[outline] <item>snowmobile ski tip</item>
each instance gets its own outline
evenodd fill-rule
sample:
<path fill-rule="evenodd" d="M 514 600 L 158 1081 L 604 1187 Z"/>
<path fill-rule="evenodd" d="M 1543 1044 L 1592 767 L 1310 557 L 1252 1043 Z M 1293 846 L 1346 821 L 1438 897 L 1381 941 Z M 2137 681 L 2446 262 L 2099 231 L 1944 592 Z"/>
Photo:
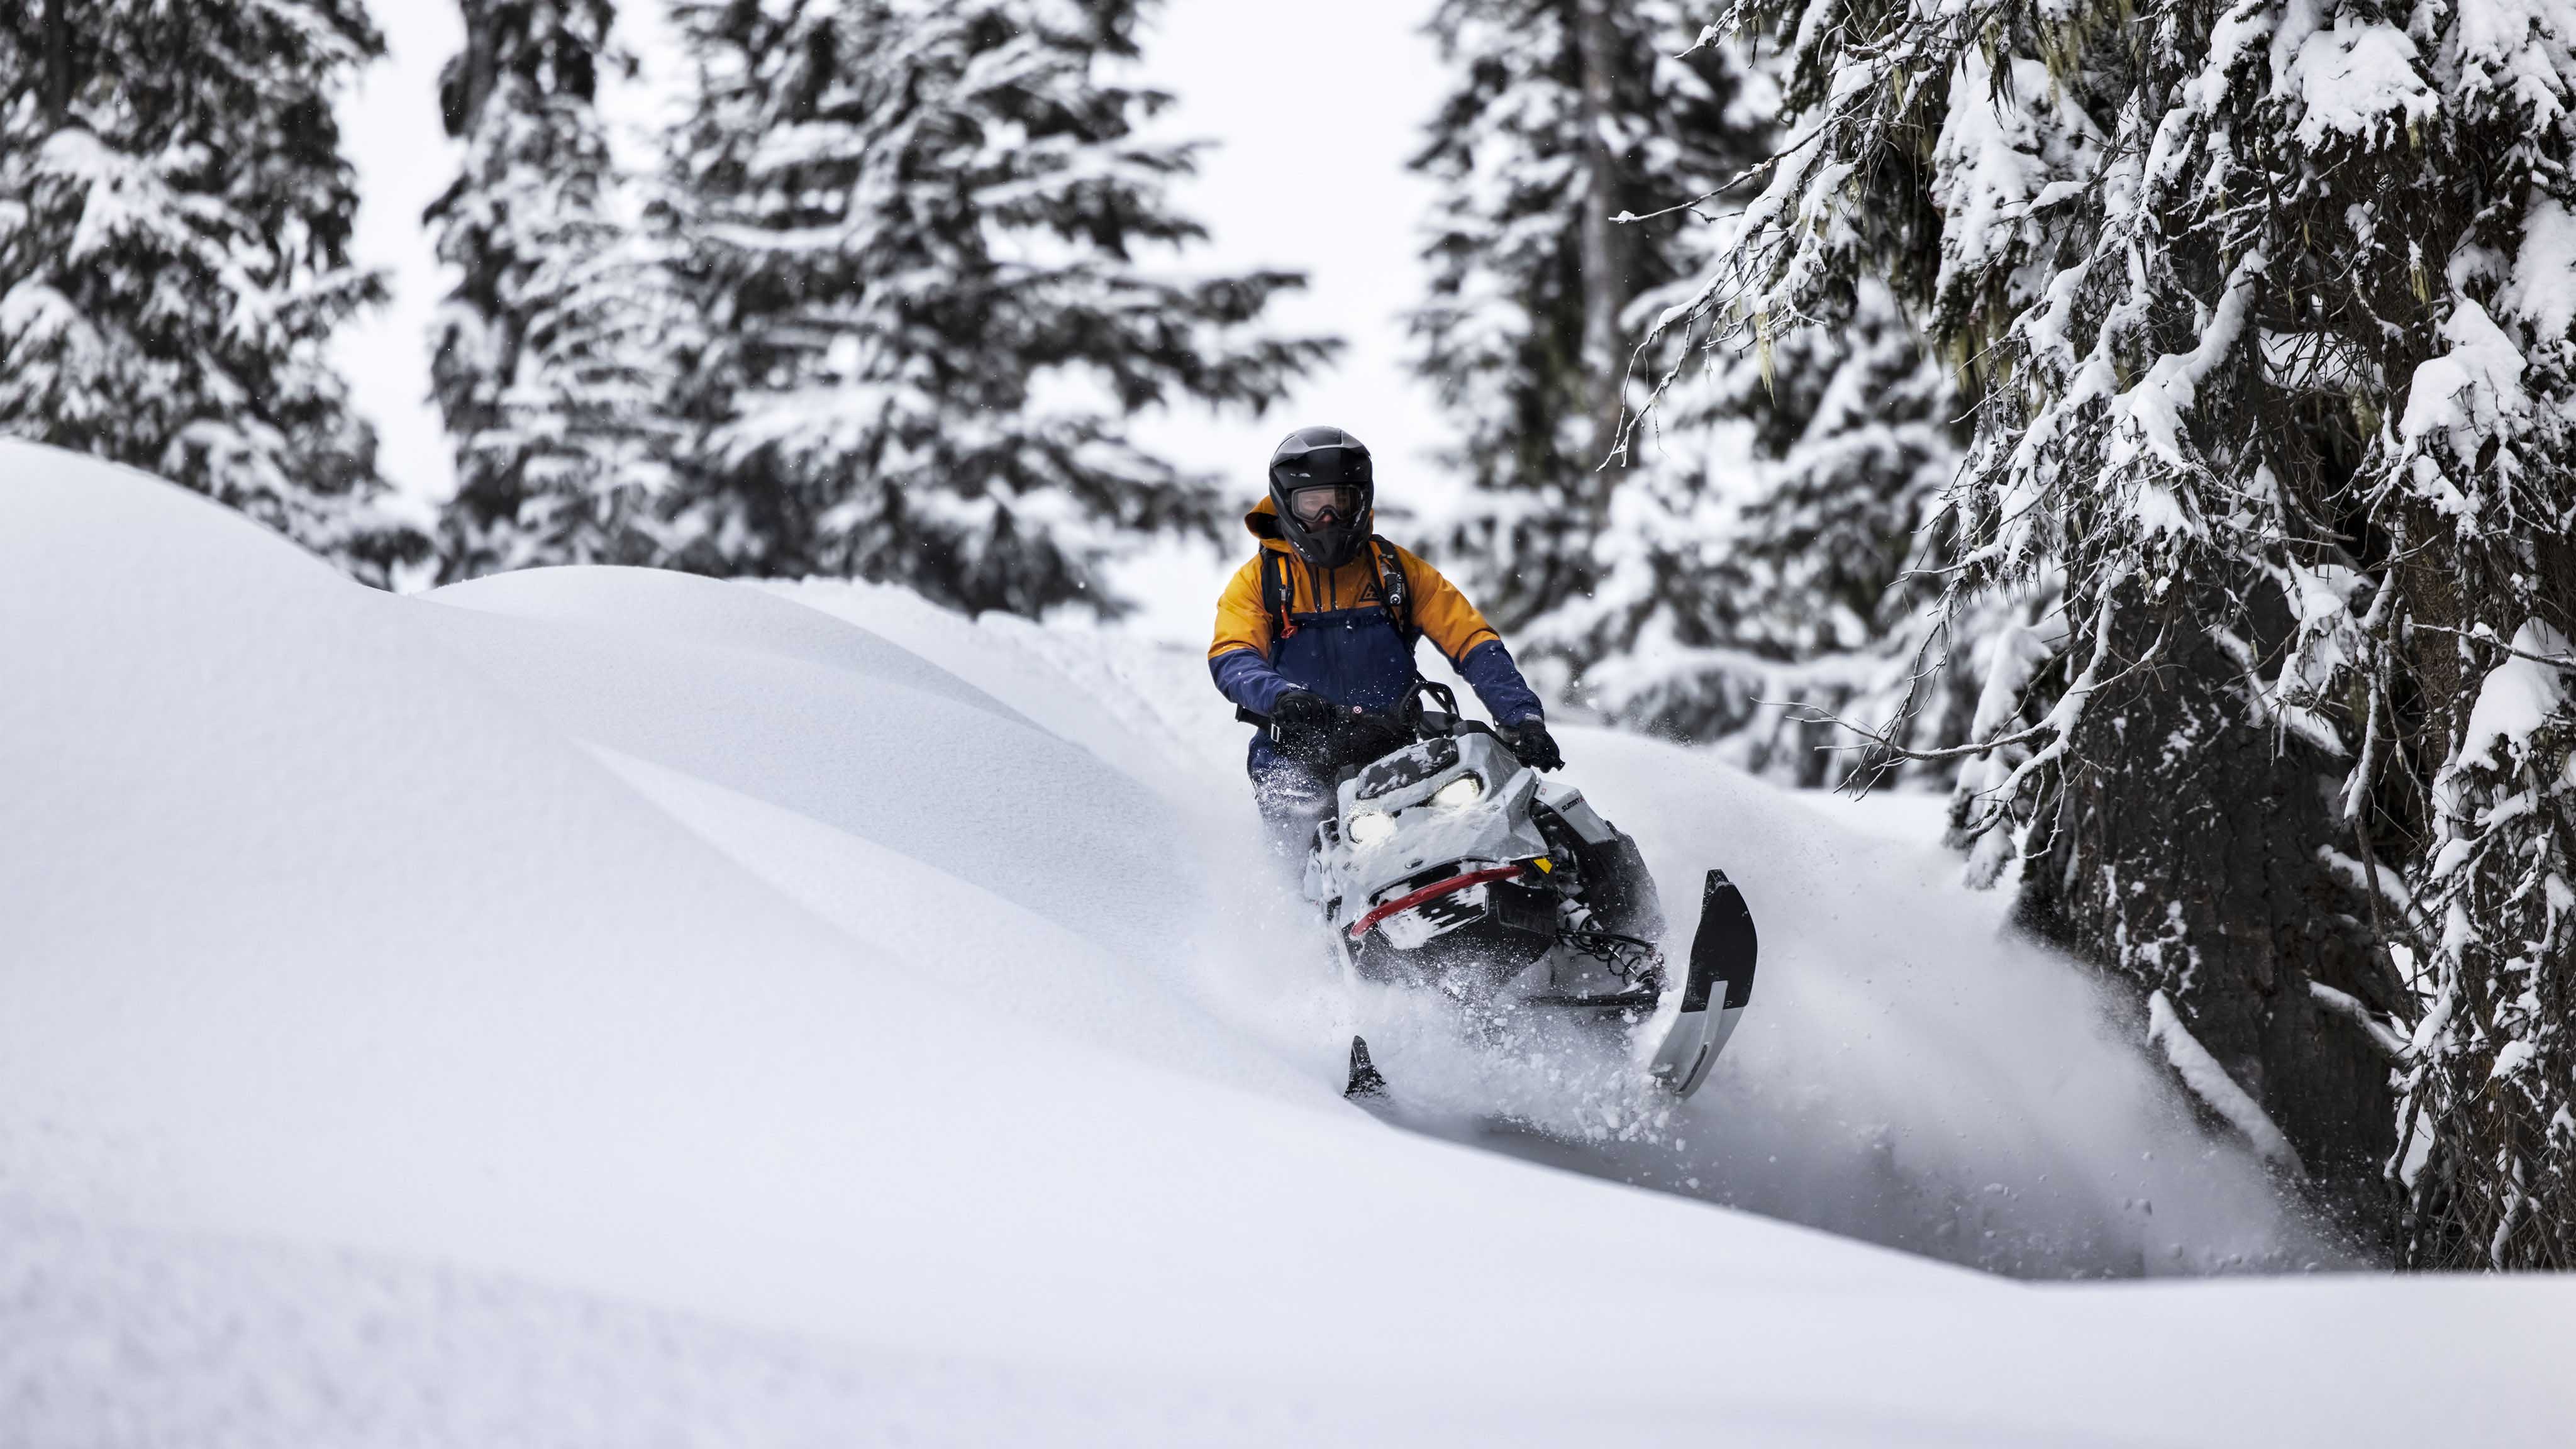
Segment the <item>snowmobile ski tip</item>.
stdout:
<path fill-rule="evenodd" d="M 1348 1081 L 1344 1096 L 1351 1100 L 1382 1099 L 1388 1095 L 1388 1082 L 1373 1064 L 1364 1039 L 1355 1033 L 1351 1043 Z"/>
<path fill-rule="evenodd" d="M 1706 873 L 1700 922 L 1693 941 L 1680 1010 L 1650 1068 L 1652 1075 L 1686 1099 L 1702 1085 L 1748 1004 L 1758 953 L 1758 938 L 1750 913 L 1737 888 L 1720 869 Z"/>

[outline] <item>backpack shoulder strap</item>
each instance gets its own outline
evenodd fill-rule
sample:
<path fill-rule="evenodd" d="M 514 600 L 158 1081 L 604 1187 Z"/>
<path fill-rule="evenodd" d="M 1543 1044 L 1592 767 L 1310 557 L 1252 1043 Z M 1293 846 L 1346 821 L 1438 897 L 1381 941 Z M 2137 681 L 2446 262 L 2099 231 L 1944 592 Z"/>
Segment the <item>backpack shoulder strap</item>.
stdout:
<path fill-rule="evenodd" d="M 1377 567 L 1382 605 L 1400 637 L 1409 642 L 1419 637 L 1413 619 L 1413 599 L 1401 565 L 1401 557 L 1394 545 L 1380 536 L 1371 536 L 1370 545 L 1373 559 Z"/>
<path fill-rule="evenodd" d="M 1264 547 L 1261 551 L 1261 576 L 1263 609 L 1271 618 L 1274 640 L 1285 639 L 1297 631 L 1290 609 L 1292 594 L 1286 567 L 1286 555 L 1281 551 Z"/>

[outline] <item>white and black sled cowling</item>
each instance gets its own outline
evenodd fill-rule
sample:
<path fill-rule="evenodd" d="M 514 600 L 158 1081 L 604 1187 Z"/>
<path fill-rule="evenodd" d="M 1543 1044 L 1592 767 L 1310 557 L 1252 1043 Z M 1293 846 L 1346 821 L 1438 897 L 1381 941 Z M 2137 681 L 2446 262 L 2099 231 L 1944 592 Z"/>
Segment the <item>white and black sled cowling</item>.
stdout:
<path fill-rule="evenodd" d="M 1305 894 L 1321 908 L 1347 973 L 1361 980 L 1420 987 L 1510 1011 L 1535 1010 L 1576 1014 L 1623 1030 L 1650 1079 L 1683 1098 L 1700 1089 L 1749 1001 L 1758 941 L 1746 903 L 1722 871 L 1707 871 L 1698 926 L 1682 980 L 1671 981 L 1662 947 L 1667 928 L 1655 886 L 1634 840 L 1603 819 L 1571 784 L 1530 770 L 1491 727 L 1462 718 L 1448 689 L 1423 683 L 1408 697 L 1385 738 L 1408 741 L 1343 770 L 1332 812 L 1318 826 L 1303 875 Z M 1349 1090 L 1354 1097 L 1385 1090 L 1363 1044 L 1355 1041 Z M 1650 1051 L 1638 1036 L 1663 1025 Z"/>

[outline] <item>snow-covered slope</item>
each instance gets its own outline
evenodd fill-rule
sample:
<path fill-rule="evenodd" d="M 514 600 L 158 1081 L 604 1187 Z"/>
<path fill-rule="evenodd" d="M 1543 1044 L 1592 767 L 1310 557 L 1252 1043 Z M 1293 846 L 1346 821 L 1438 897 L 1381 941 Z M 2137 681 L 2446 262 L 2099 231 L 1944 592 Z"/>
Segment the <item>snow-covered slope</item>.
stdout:
<path fill-rule="evenodd" d="M 1770 1217 L 2033 1273 L 2296 1262 L 2324 1253 L 2238 1151 L 2204 1141 L 2075 977 L 1948 894 L 1939 866 L 1669 748 L 1578 734 L 1576 769 L 1674 882 L 1715 861 L 1744 879 L 1767 939 L 1756 1011 L 1711 1091 L 1674 1119 L 1500 1143 L 1579 1173 L 1390 1129 L 1337 1099 L 1346 1008 L 1252 841 L 1223 715 L 1193 661 L 1114 637 L 961 620 L 874 589 L 771 590 L 607 569 L 515 575 L 406 600 L 360 590 L 233 515 L 146 478 L 37 449 L 0 444 L 0 1426 L 8 1443 L 1644 1442 L 2039 1443 L 2554 1442 L 2572 1403 L 2526 1397 L 2565 1356 L 2576 1299 L 2562 1283 L 2315 1278 L 2032 1289 Z M 1515 1087 L 1454 1069 L 1430 1039 L 1392 1044 L 1430 1096 Z"/>

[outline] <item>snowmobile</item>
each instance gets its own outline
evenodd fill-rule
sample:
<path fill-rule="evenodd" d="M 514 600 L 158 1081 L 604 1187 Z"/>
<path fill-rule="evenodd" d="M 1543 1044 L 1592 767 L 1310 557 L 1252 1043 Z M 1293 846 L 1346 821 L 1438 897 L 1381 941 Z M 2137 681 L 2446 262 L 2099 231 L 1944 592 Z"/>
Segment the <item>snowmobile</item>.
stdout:
<path fill-rule="evenodd" d="M 1674 983 L 1661 948 L 1667 928 L 1655 885 L 1634 840 L 1603 819 L 1571 784 L 1525 767 L 1493 727 L 1461 716 L 1452 690 L 1424 680 L 1410 691 L 1393 717 L 1371 717 L 1374 728 L 1355 731 L 1370 759 L 1339 762 L 1336 808 L 1318 824 L 1304 870 L 1303 893 L 1321 910 L 1348 978 L 1433 990 L 1503 1012 L 1565 1012 L 1635 1037 L 1660 1020 L 1668 1023 L 1645 1061 L 1650 1080 L 1685 1099 L 1701 1087 L 1749 1001 L 1757 953 L 1756 930 L 1740 894 L 1722 870 L 1708 870 L 1686 972 Z M 1362 1038 L 1354 1036 L 1347 1096 L 1366 1098 L 1387 1090 Z M 1677 1010 L 1660 1011 L 1677 989 Z"/>

